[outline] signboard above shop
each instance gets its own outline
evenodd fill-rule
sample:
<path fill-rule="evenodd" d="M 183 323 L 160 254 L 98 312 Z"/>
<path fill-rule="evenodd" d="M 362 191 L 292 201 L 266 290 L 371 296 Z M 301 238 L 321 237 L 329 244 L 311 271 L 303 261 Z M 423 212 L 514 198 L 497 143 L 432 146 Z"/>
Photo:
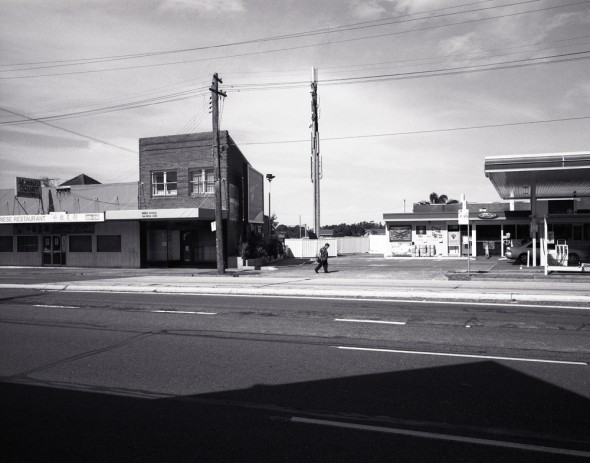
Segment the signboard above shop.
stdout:
<path fill-rule="evenodd" d="M 40 199 L 42 198 L 42 184 L 40 179 L 36 179 L 20 177 L 16 177 L 16 183 L 15 196 L 22 197 Z"/>
<path fill-rule="evenodd" d="M 104 222 L 104 213 L 80 213 L 76 214 L 58 213 L 52 213 L 44 215 L 26 215 L 4 216 L 0 216 L 0 224 L 14 224 L 37 223 L 69 223 L 92 222 Z"/>

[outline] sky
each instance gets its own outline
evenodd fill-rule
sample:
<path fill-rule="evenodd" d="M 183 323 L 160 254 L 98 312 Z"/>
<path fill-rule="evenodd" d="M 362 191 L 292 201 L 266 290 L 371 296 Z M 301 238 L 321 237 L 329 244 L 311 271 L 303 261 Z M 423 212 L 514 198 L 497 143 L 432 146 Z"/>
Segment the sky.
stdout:
<path fill-rule="evenodd" d="M 0 188 L 14 188 L 15 176 L 51 178 L 61 182 L 83 173 L 104 183 L 137 181 L 139 138 L 210 131 L 209 90 L 214 72 L 222 78 L 221 130 L 227 130 L 253 167 L 263 174 L 272 173 L 271 207 L 281 225 L 313 224 L 314 188 L 310 180 L 311 68 L 318 70 L 320 152 L 322 160 L 321 226 L 364 221 L 382 222 L 384 213 L 410 212 L 413 203 L 428 199 L 431 192 L 476 202 L 501 200 L 484 173 L 485 156 L 590 151 L 590 0 L 43 0 L 0 0 Z"/>

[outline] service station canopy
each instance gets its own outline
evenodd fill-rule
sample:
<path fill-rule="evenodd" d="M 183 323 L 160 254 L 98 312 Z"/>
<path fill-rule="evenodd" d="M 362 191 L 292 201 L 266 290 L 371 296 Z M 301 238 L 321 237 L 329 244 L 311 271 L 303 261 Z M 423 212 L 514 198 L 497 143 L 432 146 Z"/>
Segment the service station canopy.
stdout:
<path fill-rule="evenodd" d="M 590 152 L 575 152 L 573 153 L 564 153 L 529 155 L 491 156 L 485 158 L 485 174 L 493 184 L 501 198 L 505 200 L 516 199 L 531 199 L 532 186 L 534 186 L 537 199 L 586 197 L 590 197 Z"/>

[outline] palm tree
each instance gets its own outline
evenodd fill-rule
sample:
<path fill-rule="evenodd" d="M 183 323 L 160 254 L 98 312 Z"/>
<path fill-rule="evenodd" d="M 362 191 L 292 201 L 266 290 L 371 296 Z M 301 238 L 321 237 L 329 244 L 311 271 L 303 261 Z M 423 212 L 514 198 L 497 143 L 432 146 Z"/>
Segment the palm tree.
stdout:
<path fill-rule="evenodd" d="M 430 204 L 453 204 L 458 202 L 457 200 L 451 199 L 449 200 L 448 196 L 446 194 L 442 194 L 439 196 L 436 192 L 432 192 L 429 197 L 430 201 Z"/>

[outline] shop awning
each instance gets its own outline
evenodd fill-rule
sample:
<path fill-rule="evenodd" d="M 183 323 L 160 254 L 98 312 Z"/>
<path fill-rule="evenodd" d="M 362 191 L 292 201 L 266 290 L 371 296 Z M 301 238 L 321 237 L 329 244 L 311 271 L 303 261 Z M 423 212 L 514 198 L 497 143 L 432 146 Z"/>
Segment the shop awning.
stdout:
<path fill-rule="evenodd" d="M 530 199 L 531 185 L 535 185 L 537 199 L 562 199 L 580 197 L 590 197 L 590 152 L 575 152 L 571 153 L 561 153 L 530 155 L 491 156 L 485 158 L 485 174 L 493 184 L 501 198 L 506 200 L 515 199 Z"/>

